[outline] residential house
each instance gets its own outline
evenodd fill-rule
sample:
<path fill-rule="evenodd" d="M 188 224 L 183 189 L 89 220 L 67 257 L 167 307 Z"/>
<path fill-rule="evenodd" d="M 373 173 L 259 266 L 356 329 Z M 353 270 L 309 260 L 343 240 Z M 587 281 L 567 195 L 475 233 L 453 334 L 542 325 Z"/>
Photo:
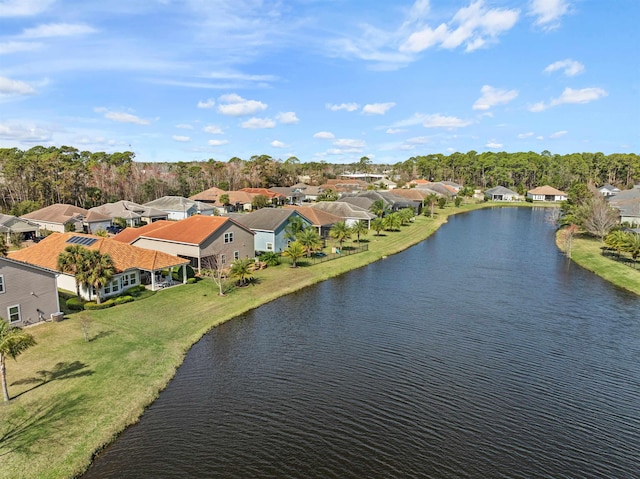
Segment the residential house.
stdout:
<path fill-rule="evenodd" d="M 292 186 L 290 187 L 271 187 L 270 190 L 277 193 L 284 195 L 285 199 L 283 204 L 290 205 L 299 205 L 305 200 L 305 195 L 302 190 Z"/>
<path fill-rule="evenodd" d="M 286 201 L 286 195 L 266 188 L 243 188 L 239 191 L 243 191 L 249 193 L 255 196 L 264 196 L 269 199 L 270 203 L 274 206 L 279 206 L 283 205 Z"/>
<path fill-rule="evenodd" d="M 325 239 L 329 237 L 329 233 L 334 224 L 343 221 L 343 219 L 325 211 L 309 206 L 286 206 L 283 208 L 290 208 L 297 211 L 311 222 L 312 227 L 316 229 L 321 238 Z"/>
<path fill-rule="evenodd" d="M 312 202 L 317 201 L 319 196 L 323 194 L 325 190 L 320 186 L 316 186 L 310 185 L 303 183 L 298 183 L 292 187 L 294 192 L 299 192 L 302 196 L 302 202 Z"/>
<path fill-rule="evenodd" d="M 59 270 L 57 262 L 60 254 L 70 245 L 77 245 L 109 255 L 113 261 L 115 273 L 110 283 L 101 288 L 100 295 L 104 298 L 120 294 L 133 286 L 140 284 L 149 285 L 155 290 L 159 285 L 158 281 L 171 280 L 170 276 L 158 278 L 165 272 L 176 266 L 183 266 L 183 277 L 186 281 L 186 269 L 187 260 L 164 253 L 151 251 L 129 245 L 109 238 L 72 232 L 67 233 L 54 233 L 48 236 L 38 243 L 23 249 L 15 251 L 9 253 L 9 258 L 59 272 L 57 279 L 57 287 L 71 292 L 76 292 L 76 283 L 74 275 Z M 80 291 L 83 298 L 89 300 L 93 298 L 95 294 L 93 288 L 82 285 Z"/>
<path fill-rule="evenodd" d="M 53 270 L 26 263 L 5 257 L 0 257 L 0 317 L 14 326 L 24 326 L 42 321 L 61 318 L 59 299 L 56 281 L 57 272 Z"/>
<path fill-rule="evenodd" d="M 187 259 L 193 268 L 199 272 L 204 268 L 213 268 L 219 264 L 230 264 L 236 259 L 254 257 L 254 233 L 248 228 L 234 220 L 227 217 L 195 215 L 180 221 L 160 221 L 138 228 L 127 228 L 115 236 L 114 240 L 130 244 L 148 250 L 159 251 Z"/>
<path fill-rule="evenodd" d="M 366 223 L 368 228 L 372 219 L 376 218 L 376 215 L 363 208 L 345 202 L 331 201 L 324 201 L 309 205 L 312 207 L 330 213 L 335 216 L 340 217 L 348 226 L 352 226 L 361 221 Z"/>
<path fill-rule="evenodd" d="M 622 191 L 618 188 L 607 183 L 598 188 L 598 191 L 605 197 L 609 197 L 621 192 Z"/>
<path fill-rule="evenodd" d="M 38 225 L 41 233 L 44 231 L 53 232 L 78 231 L 76 232 L 91 231 L 95 232 L 100 229 L 104 229 L 111 224 L 110 218 L 97 212 L 93 213 L 85 209 L 73 205 L 61 204 L 54 204 L 19 217 Z"/>
<path fill-rule="evenodd" d="M 27 240 L 37 237 L 39 229 L 39 225 L 31 221 L 13 216 L 10 215 L 0 214 L 0 234 L 6 234 L 6 239 L 5 237 L 6 244 L 10 244 L 12 235 L 18 235 L 21 240 Z"/>
<path fill-rule="evenodd" d="M 286 249 L 290 241 L 285 235 L 286 233 L 285 229 L 291 218 L 295 216 L 300 218 L 305 226 L 311 226 L 312 222 L 293 208 L 264 208 L 250 213 L 232 216 L 237 221 L 255 233 L 254 240 L 254 248 L 256 252 L 281 252 Z"/>
<path fill-rule="evenodd" d="M 143 206 L 157 209 L 166 212 L 169 220 L 181 220 L 197 214 L 209 216 L 214 215 L 215 208 L 213 205 L 179 196 L 164 196 L 155 200 L 145 203 Z"/>
<path fill-rule="evenodd" d="M 632 188 L 627 190 L 623 190 L 616 194 L 611 196 L 608 196 L 607 199 L 610 205 L 618 210 L 620 214 L 620 222 L 623 224 L 628 224 L 635 227 L 640 227 L 640 185 L 636 185 Z"/>
<path fill-rule="evenodd" d="M 488 200 L 493 201 L 516 201 L 520 200 L 520 196 L 518 193 L 503 186 L 496 186 L 485 191 L 485 196 Z"/>
<path fill-rule="evenodd" d="M 353 193 L 366 190 L 369 184 L 364 181 L 360 180 L 340 179 L 328 179 L 326 184 L 322 185 L 323 190 L 326 191 L 330 190 L 334 192 L 339 194 L 348 193 Z"/>
<path fill-rule="evenodd" d="M 214 187 L 192 196 L 189 199 L 203 202 L 212 205 L 218 214 L 223 214 L 241 211 L 250 211 L 254 208 L 252 204 L 255 195 L 245 191 L 225 191 Z"/>
<path fill-rule="evenodd" d="M 544 186 L 538 187 L 528 191 L 526 196 L 534 201 L 543 201 L 550 202 L 565 201 L 567 198 L 567 194 L 550 186 L 546 185 Z"/>
<path fill-rule="evenodd" d="M 126 200 L 122 200 L 113 203 L 109 203 L 96 207 L 90 209 L 89 211 L 99 213 L 112 219 L 121 218 L 125 220 L 127 226 L 137 226 L 149 223 L 163 219 L 168 219 L 168 213 L 159 209 L 142 205 Z"/>

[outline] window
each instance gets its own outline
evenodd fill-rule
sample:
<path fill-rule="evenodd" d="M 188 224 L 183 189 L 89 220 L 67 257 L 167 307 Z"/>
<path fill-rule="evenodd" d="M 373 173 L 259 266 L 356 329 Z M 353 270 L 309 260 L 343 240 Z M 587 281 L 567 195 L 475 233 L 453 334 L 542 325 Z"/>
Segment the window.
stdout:
<path fill-rule="evenodd" d="M 129 280 L 131 285 L 135 285 L 137 282 L 137 278 L 135 273 L 131 273 L 129 276 Z"/>
<path fill-rule="evenodd" d="M 129 276 L 125 274 L 125 275 L 122 276 L 122 286 L 124 287 L 129 286 Z"/>
<path fill-rule="evenodd" d="M 220 257 L 221 263 L 222 265 L 226 264 L 226 256 L 223 254 L 221 254 Z"/>
<path fill-rule="evenodd" d="M 233 232 L 229 232 L 224 234 L 224 243 L 229 243 L 233 242 Z"/>
<path fill-rule="evenodd" d="M 119 284 L 119 280 L 115 279 L 117 280 L 112 281 L 111 286 L 114 293 L 118 291 L 120 289 Z"/>
<path fill-rule="evenodd" d="M 21 321 L 20 308 L 19 304 L 14 306 L 11 306 L 7 308 L 9 320 L 10 323 L 13 323 Z"/>
<path fill-rule="evenodd" d="M 239 251 L 234 251 L 234 260 L 238 260 L 240 258 Z"/>
<path fill-rule="evenodd" d="M 111 284 L 109 283 L 104 286 L 104 293 L 106 294 L 110 294 L 111 292 Z"/>
<path fill-rule="evenodd" d="M 4 293 L 5 291 L 4 283 L 4 279 L 3 275 L 0 275 L 0 293 Z"/>
<path fill-rule="evenodd" d="M 273 243 L 268 242 L 267 241 L 266 246 L 267 251 L 273 251 Z"/>

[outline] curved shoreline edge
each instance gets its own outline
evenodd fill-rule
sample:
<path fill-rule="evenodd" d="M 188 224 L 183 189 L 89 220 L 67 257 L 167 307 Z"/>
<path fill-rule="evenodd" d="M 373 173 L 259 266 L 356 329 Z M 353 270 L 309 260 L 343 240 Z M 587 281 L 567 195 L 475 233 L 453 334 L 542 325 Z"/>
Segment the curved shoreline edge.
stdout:
<path fill-rule="evenodd" d="M 385 233 L 379 238 L 372 231 L 366 238 L 370 251 L 294 270 L 283 266 L 257 271 L 258 284 L 234 292 L 223 298 L 217 297 L 215 285 L 209 280 L 162 291 L 152 297 L 106 310 L 78 313 L 60 323 L 47 323 L 31 329 L 39 344 L 20 357 L 17 363 L 9 364 L 9 382 L 13 403 L 0 409 L 0 452 L 3 456 L 2 478 L 57 478 L 78 477 L 86 471 L 95 456 L 118 437 L 126 428 L 136 423 L 175 375 L 191 347 L 213 328 L 273 300 L 400 252 L 425 240 L 447 222 L 449 216 L 490 207 L 545 207 L 526 203 L 481 203 L 437 210 L 436 218 L 417 217 L 415 223 L 397 232 Z M 90 323 L 92 342 L 85 342 L 81 326 L 82 321 Z M 34 386 L 33 379 L 46 369 L 53 378 Z M 12 434 L 13 444 L 2 444 L 7 431 Z M 20 428 L 22 424 L 29 424 L 30 430 Z"/>

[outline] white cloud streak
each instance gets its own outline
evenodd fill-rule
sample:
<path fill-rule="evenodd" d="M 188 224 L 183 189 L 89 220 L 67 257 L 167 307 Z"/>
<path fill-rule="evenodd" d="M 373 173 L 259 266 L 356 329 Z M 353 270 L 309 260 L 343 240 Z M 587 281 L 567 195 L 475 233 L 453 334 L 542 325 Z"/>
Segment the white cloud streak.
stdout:
<path fill-rule="evenodd" d="M 475 110 L 487 110 L 496 105 L 509 103 L 518 96 L 518 90 L 503 90 L 494 88 L 488 85 L 484 85 L 481 89 L 482 96 L 474 104 L 472 108 Z"/>
<path fill-rule="evenodd" d="M 397 104 L 393 102 L 388 102 L 386 103 L 382 103 L 366 104 L 362 109 L 362 113 L 372 115 L 372 114 L 381 115 L 385 114 L 388 110 L 394 107 Z"/>
<path fill-rule="evenodd" d="M 242 128 L 249 129 L 266 129 L 275 128 L 276 122 L 269 118 L 258 118 L 254 117 L 246 121 L 241 124 Z"/>
<path fill-rule="evenodd" d="M 562 70 L 565 76 L 574 76 L 583 73 L 585 69 L 584 65 L 580 62 L 569 59 L 566 59 L 561 61 L 557 61 L 549 65 L 545 68 L 544 72 L 549 73 L 559 70 Z"/>
<path fill-rule="evenodd" d="M 569 12 L 570 6 L 566 0 L 531 0 L 529 7 L 529 15 L 536 17 L 534 24 L 546 30 L 552 30 L 559 27 L 561 18 Z"/>
<path fill-rule="evenodd" d="M 22 35 L 25 38 L 41 38 L 64 37 L 83 35 L 95 33 L 97 30 L 90 26 L 85 24 L 77 24 L 60 23 L 56 24 L 44 24 L 36 27 L 25 29 Z"/>
<path fill-rule="evenodd" d="M 0 97 L 12 97 L 17 96 L 32 95 L 36 93 L 35 89 L 32 86 L 25 82 L 17 80 L 13 80 L 5 77 L 0 77 Z"/>
<path fill-rule="evenodd" d="M 197 108 L 204 109 L 210 109 L 214 107 L 216 103 L 214 99 L 208 99 L 204 101 L 200 100 L 197 104 Z"/>
<path fill-rule="evenodd" d="M 433 114 L 431 115 L 427 115 L 422 123 L 425 128 L 457 128 L 469 126 L 473 123 L 467 120 L 463 120 L 456 117 L 450 116 L 443 116 L 439 114 Z"/>
<path fill-rule="evenodd" d="M 93 109 L 97 113 L 103 113 L 105 118 L 116 122 L 123 123 L 128 123 L 142 125 L 146 125 L 150 124 L 150 121 L 139 117 L 130 113 L 122 112 L 111 111 L 103 107 L 98 107 Z"/>
<path fill-rule="evenodd" d="M 540 102 L 533 105 L 529 108 L 529 111 L 534 112 L 540 112 L 552 107 L 564 104 L 586 104 L 604 97 L 608 96 L 608 93 L 602 89 L 593 87 L 591 88 L 585 88 L 577 90 L 567 87 L 563 92 L 560 97 L 553 99 L 548 103 Z"/>
<path fill-rule="evenodd" d="M 323 131 L 319 132 L 318 132 L 313 135 L 313 138 L 320 139 L 334 139 L 335 137 L 334 133 Z"/>
<path fill-rule="evenodd" d="M 344 110 L 350 112 L 355 111 L 359 109 L 359 105 L 356 103 L 349 103 L 333 104 L 327 103 L 326 108 L 332 111 L 337 111 Z"/>
<path fill-rule="evenodd" d="M 0 3 L 0 17 L 8 17 L 31 16 L 36 15 L 46 10 L 50 5 L 54 3 L 54 0 L 5 0 Z"/>
<path fill-rule="evenodd" d="M 297 117 L 295 112 L 281 112 L 276 115 L 276 120 L 280 122 L 282 124 L 297 124 L 299 121 L 298 117 Z"/>
<path fill-rule="evenodd" d="M 228 94 L 222 96 L 218 99 L 221 103 L 218 107 L 218 112 L 224 115 L 233 116 L 246 116 L 254 114 L 258 112 L 263 111 L 267 108 L 266 104 L 256 100 L 248 100 L 243 98 L 236 94 Z"/>

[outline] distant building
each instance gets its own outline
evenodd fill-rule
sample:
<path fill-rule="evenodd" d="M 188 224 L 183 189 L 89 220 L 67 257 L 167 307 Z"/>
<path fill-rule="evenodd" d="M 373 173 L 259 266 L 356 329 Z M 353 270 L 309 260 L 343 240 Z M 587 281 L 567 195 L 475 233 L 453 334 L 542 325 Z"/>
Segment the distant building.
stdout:
<path fill-rule="evenodd" d="M 547 185 L 538 187 L 528 191 L 526 196 L 534 201 L 539 201 L 554 202 L 563 201 L 567 200 L 567 194 L 564 192 Z"/>

